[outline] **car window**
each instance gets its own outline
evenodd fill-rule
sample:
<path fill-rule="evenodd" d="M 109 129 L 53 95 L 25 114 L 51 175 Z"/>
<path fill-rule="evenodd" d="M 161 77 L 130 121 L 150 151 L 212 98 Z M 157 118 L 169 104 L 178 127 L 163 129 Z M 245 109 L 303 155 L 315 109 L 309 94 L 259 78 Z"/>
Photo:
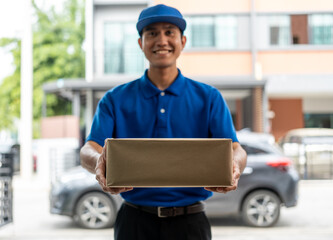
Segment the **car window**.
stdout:
<path fill-rule="evenodd" d="M 243 149 L 245 150 L 248 155 L 263 154 L 267 154 L 268 152 L 262 149 L 246 145 L 242 145 Z"/>
<path fill-rule="evenodd" d="M 295 136 L 291 136 L 289 140 L 290 143 L 302 143 L 302 141 L 301 137 Z"/>

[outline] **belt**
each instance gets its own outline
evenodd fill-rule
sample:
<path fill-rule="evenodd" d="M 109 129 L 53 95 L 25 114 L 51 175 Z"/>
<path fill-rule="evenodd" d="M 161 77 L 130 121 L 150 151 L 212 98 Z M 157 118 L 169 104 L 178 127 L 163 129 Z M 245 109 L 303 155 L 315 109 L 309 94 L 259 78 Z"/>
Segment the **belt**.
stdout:
<path fill-rule="evenodd" d="M 182 215 L 191 214 L 202 212 L 204 212 L 205 208 L 205 206 L 203 202 L 198 202 L 194 204 L 188 206 L 180 207 L 162 207 L 142 206 L 133 204 L 126 201 L 124 203 L 129 206 L 143 211 L 146 212 L 156 215 L 161 218 L 169 217 L 173 217 Z"/>

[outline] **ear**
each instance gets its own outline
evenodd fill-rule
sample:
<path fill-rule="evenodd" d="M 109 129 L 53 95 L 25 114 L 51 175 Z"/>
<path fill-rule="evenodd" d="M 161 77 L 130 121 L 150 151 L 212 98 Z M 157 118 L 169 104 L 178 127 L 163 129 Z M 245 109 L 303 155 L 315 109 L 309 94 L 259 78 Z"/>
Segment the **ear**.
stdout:
<path fill-rule="evenodd" d="M 184 49 L 184 48 L 186 44 L 187 40 L 186 36 L 182 35 L 184 36 L 181 36 L 182 49 Z"/>
<path fill-rule="evenodd" d="M 138 41 L 138 43 L 142 51 L 142 38 L 139 38 Z"/>

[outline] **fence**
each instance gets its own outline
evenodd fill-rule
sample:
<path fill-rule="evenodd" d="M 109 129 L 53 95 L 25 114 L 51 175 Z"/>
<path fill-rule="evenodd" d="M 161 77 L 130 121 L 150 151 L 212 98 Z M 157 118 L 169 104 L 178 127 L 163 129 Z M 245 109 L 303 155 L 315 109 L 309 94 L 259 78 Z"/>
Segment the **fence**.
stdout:
<path fill-rule="evenodd" d="M 13 220 L 13 207 L 12 186 L 13 164 L 13 154 L 11 153 L 0 153 L 0 227 L 4 226 L 4 225 L 12 222 Z"/>
<path fill-rule="evenodd" d="M 333 179 L 333 146 L 331 145 L 305 145 L 305 159 L 306 157 L 304 176 L 305 179 Z"/>
<path fill-rule="evenodd" d="M 78 148 L 70 148 L 72 147 L 64 148 L 59 148 L 53 147 L 55 148 L 50 148 L 50 165 L 52 170 L 51 171 L 51 184 L 54 184 L 61 176 L 64 172 L 76 166 L 80 165 L 79 158 Z"/>
<path fill-rule="evenodd" d="M 34 154 L 37 160 L 37 175 L 43 182 L 52 184 L 58 180 L 62 173 L 80 164 L 78 151 L 79 149 L 79 143 L 78 139 L 72 138 L 57 138 L 53 139 L 39 139 L 34 141 Z"/>
<path fill-rule="evenodd" d="M 294 145 L 285 146 L 284 150 L 287 155 L 293 159 L 294 164 L 302 179 L 333 179 L 333 144 L 292 144 Z"/>

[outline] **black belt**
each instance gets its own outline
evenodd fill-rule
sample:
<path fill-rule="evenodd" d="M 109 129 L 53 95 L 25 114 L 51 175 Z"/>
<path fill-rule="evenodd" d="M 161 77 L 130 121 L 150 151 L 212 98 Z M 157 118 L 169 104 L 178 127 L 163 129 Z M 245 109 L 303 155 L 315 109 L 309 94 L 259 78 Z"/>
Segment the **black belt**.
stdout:
<path fill-rule="evenodd" d="M 125 201 L 124 203 L 129 206 L 149 213 L 154 214 L 161 218 L 166 217 L 171 217 L 189 214 L 192 214 L 202 212 L 205 210 L 205 206 L 203 202 L 198 202 L 194 204 L 188 206 L 180 207 L 160 207 L 142 206 L 136 205 Z"/>

